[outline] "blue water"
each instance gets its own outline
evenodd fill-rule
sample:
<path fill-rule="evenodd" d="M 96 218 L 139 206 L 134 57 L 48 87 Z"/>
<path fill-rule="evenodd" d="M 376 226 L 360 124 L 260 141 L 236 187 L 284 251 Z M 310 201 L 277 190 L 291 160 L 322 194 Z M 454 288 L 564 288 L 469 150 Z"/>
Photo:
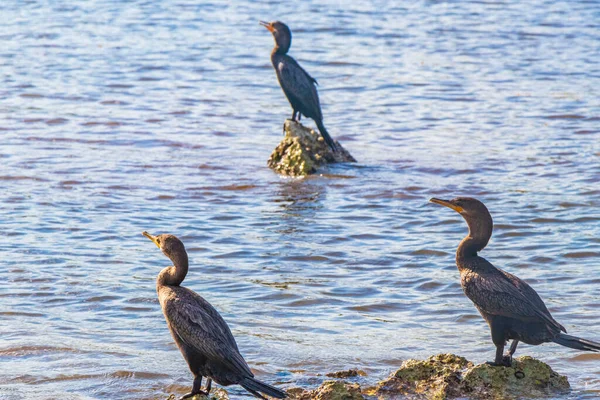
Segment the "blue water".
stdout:
<path fill-rule="evenodd" d="M 476 196 L 487 204 L 497 224 L 489 247 L 480 254 L 496 265 L 527 280 L 540 294 L 557 320 L 572 334 L 600 341 L 600 52 L 600 3 L 592 1 L 420 2 L 395 6 L 383 1 L 360 5 L 337 2 L 229 2 L 7 1 L 0 4 L 0 139 L 0 252 L 0 399 L 160 399 L 189 390 L 192 378 L 169 334 L 156 299 L 154 278 L 169 262 L 141 232 L 177 234 L 187 246 L 192 267 L 185 284 L 208 299 L 228 321 L 242 351 L 258 378 L 283 387 L 315 387 L 329 371 L 358 367 L 368 372 L 363 387 L 385 377 L 405 360 L 451 351 L 479 363 L 492 359 L 494 352 L 487 327 L 461 289 L 453 254 L 467 227 L 458 214 L 427 202 L 430 197 Z M 291 53 L 318 81 L 325 125 L 360 163 L 336 166 L 308 179 L 282 179 L 266 167 L 266 159 L 280 140 L 282 122 L 292 114 L 270 66 L 271 36 L 257 21 L 276 19 L 287 22 L 294 34 Z M 538 357 L 571 380 L 573 400 L 600 396 L 600 357 L 547 344 L 519 347 L 517 354 Z M 233 398 L 245 398 L 240 388 L 229 388 Z"/>

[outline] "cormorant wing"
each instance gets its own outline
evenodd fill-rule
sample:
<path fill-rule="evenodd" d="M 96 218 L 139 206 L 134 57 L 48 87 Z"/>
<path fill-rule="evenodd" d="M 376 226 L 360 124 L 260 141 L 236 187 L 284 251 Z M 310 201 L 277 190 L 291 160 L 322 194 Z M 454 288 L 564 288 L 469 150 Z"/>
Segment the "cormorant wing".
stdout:
<path fill-rule="evenodd" d="M 247 364 L 239 352 L 234 338 L 227 324 L 212 305 L 197 295 L 192 297 L 178 298 L 167 303 L 165 313 L 168 317 L 172 327 L 181 340 L 188 346 L 209 359 L 224 365 L 234 372 L 244 376 L 254 376 Z"/>
<path fill-rule="evenodd" d="M 527 283 L 516 276 L 509 273 L 503 270 L 499 270 L 518 290 L 541 310 L 545 313 L 549 315 L 550 314 L 545 304 L 536 291 L 532 288 Z"/>
<path fill-rule="evenodd" d="M 318 85 L 318 84 L 317 80 L 310 75 L 293 57 L 289 56 L 285 57 L 290 61 L 291 65 L 292 65 L 302 71 L 307 78 L 313 83 L 316 85 Z"/>
<path fill-rule="evenodd" d="M 291 103 L 295 103 L 292 99 L 303 104 L 303 108 L 308 111 L 315 112 L 316 115 L 305 115 L 311 118 L 322 119 L 319 100 L 315 85 L 318 82 L 308 74 L 292 57 L 286 56 L 284 60 L 278 62 L 276 67 L 279 77 L 280 84 Z"/>
<path fill-rule="evenodd" d="M 555 326 L 559 327 L 564 333 L 567 330 L 560 324 L 554 320 L 542 299 L 534 289 L 528 284 L 523 280 L 514 275 L 507 272 L 503 270 L 499 269 L 500 272 L 509 280 L 511 284 L 515 286 L 521 293 L 524 296 L 531 302 L 541 311 L 553 321 Z"/>
<path fill-rule="evenodd" d="M 545 305 L 542 309 L 537 303 L 542 301 L 534 290 L 518 278 L 510 275 L 521 283 L 521 287 L 517 287 L 512 279 L 505 275 L 504 271 L 494 268 L 498 273 L 473 273 L 465 275 L 463 286 L 466 294 L 480 309 L 489 314 L 502 316 L 526 320 L 539 319 L 560 330 L 565 330 L 562 326 L 552 318 Z M 529 292 L 535 293 L 535 301 L 532 297 Z M 527 285 L 528 289 L 524 289 L 523 285 Z"/>

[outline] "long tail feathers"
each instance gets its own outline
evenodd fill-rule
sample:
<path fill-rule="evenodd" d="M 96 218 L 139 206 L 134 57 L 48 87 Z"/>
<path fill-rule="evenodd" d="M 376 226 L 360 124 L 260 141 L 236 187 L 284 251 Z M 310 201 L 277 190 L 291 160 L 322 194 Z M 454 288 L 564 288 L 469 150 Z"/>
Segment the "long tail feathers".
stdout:
<path fill-rule="evenodd" d="M 287 393 L 284 391 L 275 387 L 259 381 L 253 378 L 247 377 L 239 384 L 251 393 L 260 398 L 263 398 L 255 393 L 258 392 L 262 393 L 268 396 L 280 399 L 283 399 L 287 397 Z"/>
<path fill-rule="evenodd" d="M 562 333 L 557 337 L 553 339 L 554 342 L 563 346 L 571 348 L 580 350 L 596 352 L 600 352 L 600 343 L 595 342 Z"/>
<path fill-rule="evenodd" d="M 334 141 L 328 133 L 321 120 L 315 120 L 317 126 L 321 134 L 321 135 L 333 152 L 337 152 L 337 147 Z"/>

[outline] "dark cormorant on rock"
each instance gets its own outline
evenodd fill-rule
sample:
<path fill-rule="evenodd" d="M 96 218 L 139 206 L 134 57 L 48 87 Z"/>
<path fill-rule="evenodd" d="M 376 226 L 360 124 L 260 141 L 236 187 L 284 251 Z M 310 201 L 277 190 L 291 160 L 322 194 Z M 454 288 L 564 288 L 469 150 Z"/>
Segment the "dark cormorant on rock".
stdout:
<path fill-rule="evenodd" d="M 189 366 L 194 378 L 192 391 L 180 399 L 186 399 L 198 394 L 209 395 L 212 380 L 223 386 L 238 384 L 258 398 L 265 399 L 260 393 L 277 398 L 287 398 L 286 392 L 282 390 L 256 380 L 253 374 L 239 351 L 234 338 L 227 324 L 214 307 L 195 292 L 180 285 L 188 272 L 188 258 L 184 245 L 177 237 L 167 234 L 153 236 L 146 232 L 142 233 L 158 246 L 168 258 L 173 262 L 173 266 L 164 268 L 157 277 L 157 293 L 168 326 L 173 337 Z M 208 378 L 205 391 L 201 390 L 202 377 Z"/>
<path fill-rule="evenodd" d="M 316 88 L 317 81 L 312 77 L 298 64 L 296 60 L 287 54 L 291 45 L 292 35 L 288 26 L 280 21 L 268 22 L 261 21 L 260 24 L 262 25 L 272 33 L 275 41 L 275 46 L 271 54 L 271 60 L 281 87 L 290 103 L 293 109 L 292 120 L 297 122 L 296 115 L 300 121 L 301 115 L 303 115 L 314 120 L 324 140 L 335 153 L 336 149 L 336 144 L 324 127 L 322 113 L 318 95 Z"/>
<path fill-rule="evenodd" d="M 554 320 L 541 298 L 527 283 L 515 276 L 495 267 L 476 253 L 485 248 L 492 234 L 493 226 L 492 217 L 484 204 L 474 198 L 460 197 L 452 200 L 444 200 L 433 198 L 429 201 L 454 209 L 465 219 L 469 228 L 469 233 L 459 244 L 456 254 L 456 262 L 461 278 L 461 285 L 466 295 L 475 305 L 490 327 L 492 340 L 496 347 L 495 365 L 510 365 L 519 341 L 533 345 L 538 345 L 545 342 L 553 342 L 575 349 L 596 352 L 600 351 L 600 343 L 568 335 L 564 327 Z M 506 356 L 503 356 L 504 346 L 508 340 L 513 340 Z"/>

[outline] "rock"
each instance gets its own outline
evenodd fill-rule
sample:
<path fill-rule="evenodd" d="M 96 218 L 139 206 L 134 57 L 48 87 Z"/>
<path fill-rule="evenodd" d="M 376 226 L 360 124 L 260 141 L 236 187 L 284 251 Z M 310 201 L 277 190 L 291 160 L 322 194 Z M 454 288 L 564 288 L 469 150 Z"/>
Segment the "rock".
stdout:
<path fill-rule="evenodd" d="M 528 356 L 524 356 L 513 360 L 511 367 L 496 367 L 485 364 L 478 365 L 465 372 L 463 376 L 463 392 L 473 398 L 482 399 L 505 399 L 534 398 L 544 397 L 554 394 L 564 394 L 570 390 L 570 386 L 566 377 L 560 375 L 551 369 L 547 364 Z"/>
<path fill-rule="evenodd" d="M 351 369 L 344 371 L 340 371 L 328 373 L 326 375 L 327 377 L 338 378 L 345 378 L 361 376 L 365 376 L 367 375 L 364 371 L 356 369 Z"/>
<path fill-rule="evenodd" d="M 213 388 L 210 393 L 209 397 L 200 394 L 193 397 L 189 398 L 189 400 L 229 400 L 229 397 L 227 391 L 221 388 Z M 171 394 L 166 400 L 176 400 L 181 397 Z"/>
<path fill-rule="evenodd" d="M 350 383 L 343 381 L 326 381 L 316 389 L 311 391 L 294 388 L 287 391 L 291 399 L 302 400 L 363 400 L 365 399 L 361 393 L 360 385 L 356 383 Z"/>
<path fill-rule="evenodd" d="M 441 354 L 433 356 L 424 361 L 418 360 L 408 360 L 403 363 L 400 369 L 393 374 L 390 378 L 384 381 L 380 382 L 374 394 L 381 398 L 393 398 L 399 394 L 406 395 L 420 395 L 419 398 L 438 400 L 459 396 L 460 392 L 461 372 L 466 368 L 474 365 L 464 358 L 451 354 Z"/>
<path fill-rule="evenodd" d="M 514 359 L 511 367 L 498 367 L 482 364 L 475 366 L 465 358 L 450 354 L 440 354 L 429 358 L 425 361 L 411 360 L 404 362 L 399 370 L 372 390 L 367 390 L 364 394 L 373 395 L 380 399 L 393 399 L 403 396 L 413 398 L 437 400 L 459 398 L 482 399 L 497 400 L 544 397 L 554 394 L 564 394 L 570 387 L 567 378 L 556 373 L 546 364 L 527 356 Z"/>
<path fill-rule="evenodd" d="M 271 155 L 268 161 L 268 166 L 280 174 L 290 176 L 304 176 L 315 173 L 319 167 L 329 163 L 344 162 L 357 162 L 336 140 L 338 151 L 333 153 L 323 139 L 320 134 L 310 129 L 295 121 L 286 120 L 284 124 L 285 137 L 276 148 Z"/>

